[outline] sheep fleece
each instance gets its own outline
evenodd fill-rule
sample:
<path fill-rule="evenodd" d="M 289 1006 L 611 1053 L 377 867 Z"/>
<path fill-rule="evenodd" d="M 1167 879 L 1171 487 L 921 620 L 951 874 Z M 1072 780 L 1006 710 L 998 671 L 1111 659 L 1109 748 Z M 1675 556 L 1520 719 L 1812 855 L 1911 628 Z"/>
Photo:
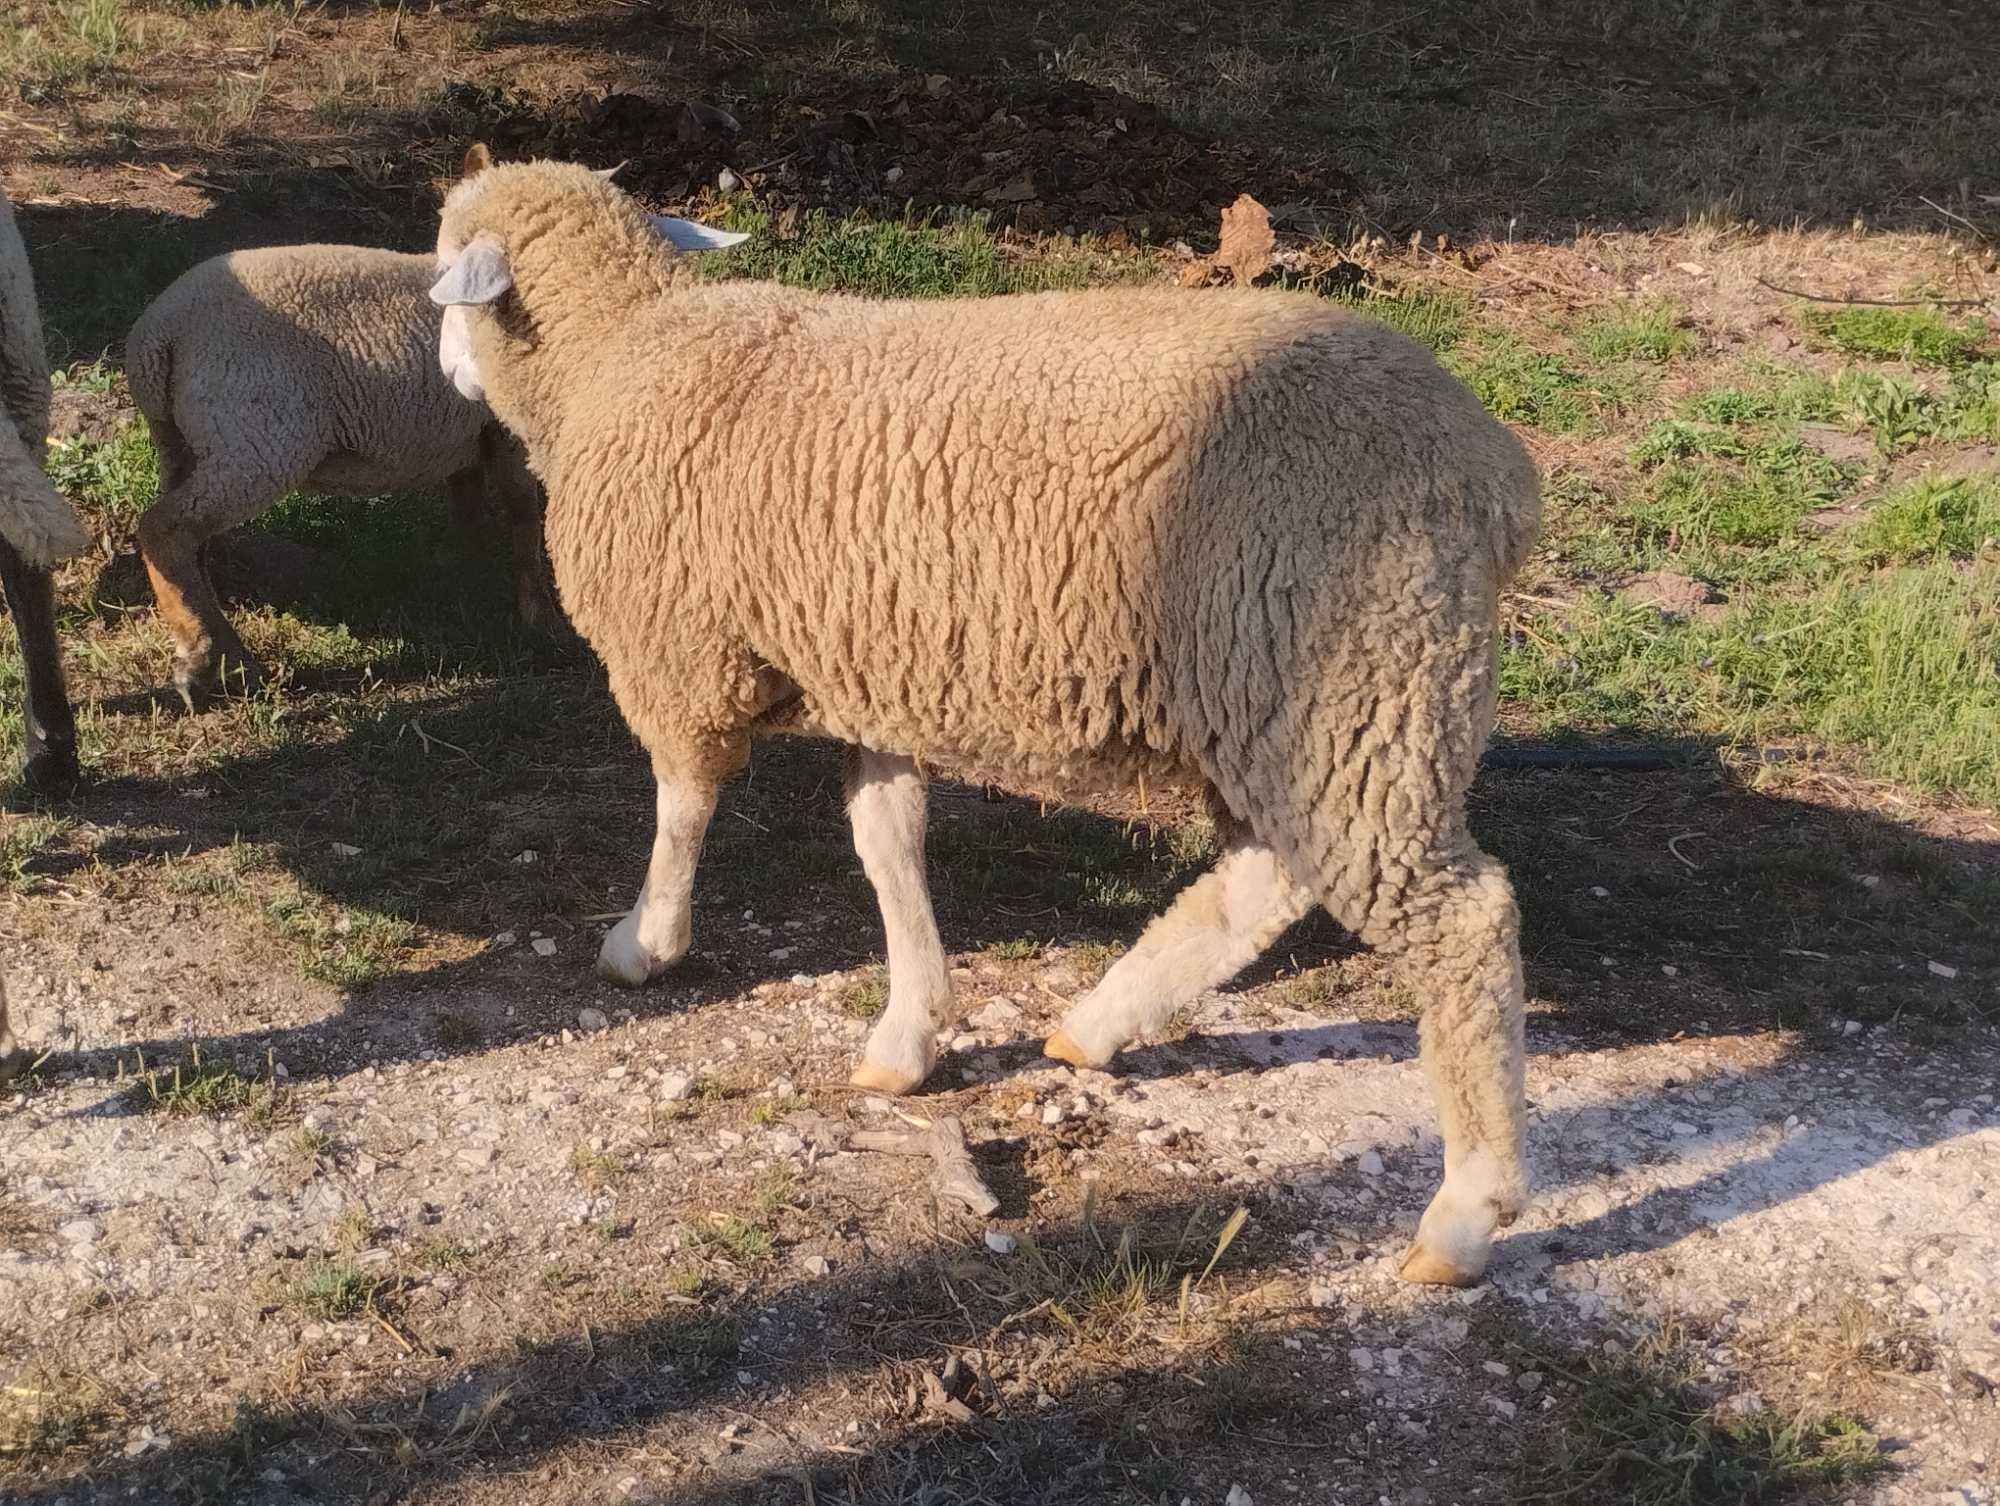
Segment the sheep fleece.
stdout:
<path fill-rule="evenodd" d="M 795 731 L 833 737 L 1006 784 L 1061 793 L 1154 779 L 1203 781 L 1254 828 L 1267 807 L 1309 811 L 1339 786 L 1348 819 L 1373 821 L 1377 862 L 1440 837 L 1470 776 L 1491 715 L 1497 589 L 1529 547 L 1539 517 L 1537 476 L 1519 443 L 1414 341 L 1306 295 L 1166 290 L 1059 292 L 970 301 L 890 302 L 696 279 L 624 197 L 573 168 L 492 168 L 447 201 L 441 245 L 492 233 L 506 245 L 515 291 L 471 336 L 493 411 L 522 437 L 549 492 L 547 538 L 565 608 L 606 663 L 620 708 L 659 761 L 721 775 L 740 765 L 752 731 Z M 1312 873 L 1329 857 L 1285 839 L 1288 861 Z M 1376 788 L 1351 789 L 1355 771 L 1387 753 Z"/>
<path fill-rule="evenodd" d="M 19 551 L 29 565 L 43 568 L 86 547 L 88 539 L 70 506 L 50 484 L 41 467 L 50 414 L 49 369 L 30 268 L 10 203 L 0 194 L 0 537 Z"/>
<path fill-rule="evenodd" d="M 136 404 L 149 419 L 172 421 L 196 457 L 220 465 L 255 491 L 308 483 L 334 492 L 433 484 L 478 460 L 477 438 L 489 414 L 460 397 L 438 370 L 435 355 L 441 319 L 425 293 L 436 275 L 433 257 L 342 245 L 298 245 L 241 251 L 203 261 L 176 280 L 141 313 L 128 338 L 128 376 Z"/>

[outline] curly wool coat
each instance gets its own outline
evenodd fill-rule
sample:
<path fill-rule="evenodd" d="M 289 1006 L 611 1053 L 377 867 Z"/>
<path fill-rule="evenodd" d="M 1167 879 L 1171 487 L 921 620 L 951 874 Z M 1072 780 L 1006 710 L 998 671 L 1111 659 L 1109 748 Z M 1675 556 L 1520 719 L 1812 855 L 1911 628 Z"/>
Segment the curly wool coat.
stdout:
<path fill-rule="evenodd" d="M 940 977 L 927 903 L 917 915 L 907 855 L 923 824 L 897 769 L 928 764 L 1019 788 L 1062 793 L 1147 781 L 1201 784 L 1228 819 L 1225 859 L 1149 932 L 1049 1043 L 1050 1053 L 1097 1064 L 1192 982 L 1233 971 L 1312 901 L 1400 959 L 1425 1008 L 1425 1053 L 1445 1117 L 1447 1178 L 1404 1268 L 1417 1279 L 1464 1280 L 1484 1263 L 1491 1232 L 1523 1203 L 1521 994 L 1515 910 L 1505 876 L 1466 833 L 1463 801 L 1494 713 L 1497 594 L 1536 534 L 1538 478 L 1520 444 L 1414 341 L 1308 296 L 1151 290 L 1049 293 L 969 302 L 885 302 L 696 279 L 631 200 L 581 168 L 538 162 L 479 171 L 446 199 L 439 240 L 446 350 L 525 445 L 548 490 L 547 538 L 564 607 L 606 663 L 615 698 L 660 773 L 662 826 L 652 874 L 630 921 L 644 937 L 650 904 L 678 910 L 650 951 L 613 932 L 613 973 L 637 982 L 685 945 L 686 844 L 757 733 L 798 732 L 856 744 L 878 760 L 880 802 L 855 830 L 891 930 L 891 1005 L 857 1080 L 911 1087 L 931 1062 L 924 1010 L 895 1016 L 898 945 Z M 460 262 L 503 272 L 461 295 Z"/>
<path fill-rule="evenodd" d="M 27 255 L 9 202 L 0 194 L 0 538 L 17 550 L 29 566 L 44 568 L 83 549 L 89 540 L 70 505 L 50 484 L 40 465 L 51 413 L 48 364 Z"/>

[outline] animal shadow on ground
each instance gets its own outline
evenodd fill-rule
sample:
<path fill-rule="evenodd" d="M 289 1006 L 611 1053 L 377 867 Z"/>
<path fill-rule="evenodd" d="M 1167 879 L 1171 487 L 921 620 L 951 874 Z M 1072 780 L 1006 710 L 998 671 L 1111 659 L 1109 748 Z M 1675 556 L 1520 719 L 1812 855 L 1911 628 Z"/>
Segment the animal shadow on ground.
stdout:
<path fill-rule="evenodd" d="M 640 1501 L 656 1506 L 791 1506 L 798 1502 L 947 1501 L 1022 1506 L 1221 1492 L 1233 1482 L 1280 1494 L 1285 1486 L 1392 1493 L 1435 1475 L 1443 1453 L 1460 1499 L 1506 1499 L 1561 1422 L 1492 1428 L 1479 1359 L 1501 1353 L 1520 1365 L 1653 1392 L 1693 1413 L 1704 1404 L 1635 1361 L 1605 1362 L 1586 1330 L 1554 1338 L 1511 1303 L 1481 1307 L 1475 1342 L 1441 1356 L 1440 1397 L 1417 1432 L 1379 1430 L 1377 1384 L 1348 1357 L 1360 1313 L 1282 1307 L 1257 1312 L 1254 1294 L 1289 1264 L 1274 1212 L 1252 1201 L 1246 1229 L 1209 1268 L 1228 1206 L 1136 1194 L 1077 1219 L 1050 1220 L 1017 1263 L 969 1262 L 946 1245 L 708 1304 L 653 1305 L 601 1314 L 572 1336 L 518 1341 L 499 1357 L 461 1369 L 420 1350 L 421 1379 L 401 1379 L 339 1402 L 240 1406 L 232 1426 L 165 1439 L 140 1454 L 14 1494 L 21 1506 L 118 1500 L 346 1503 L 425 1498 L 460 1481 L 513 1477 L 521 1499 Z M 825 1408 L 886 1372 L 907 1397 L 886 1424 L 825 1445 Z M 1152 1302 L 1170 1315 L 1184 1275 L 1195 1300 L 1164 1332 L 1124 1327 L 1100 1282 L 1137 1272 Z M 1720 1438 L 1673 1464 L 1702 1482 L 1764 1465 L 1755 1439 Z M 926 1380 L 969 1358 L 968 1407 L 928 1409 Z M 1010 1345 L 1064 1355 L 1023 1391 Z M 1602 1469 L 1588 1452 L 1578 1475 Z"/>
<path fill-rule="evenodd" d="M 628 904 L 651 835 L 651 779 L 594 672 L 476 680 L 445 692 L 417 665 L 399 681 L 391 671 L 329 730 L 177 778 L 108 777 L 61 808 L 84 830 L 116 828 L 107 840 L 42 852 L 27 871 L 58 886 L 88 869 L 120 886 L 164 865 L 218 875 L 205 900 L 239 912 L 224 932 L 255 955 L 203 959 L 184 991 L 214 990 L 208 1015 L 141 1010 L 136 1030 L 60 1009 L 53 1021 L 15 992 L 64 1069 L 174 1060 L 194 1036 L 207 1056 L 253 1070 L 275 1057 L 297 1081 L 381 1062 L 489 1049 L 573 1026 L 580 1005 L 653 1017 L 829 970 L 864 968 L 879 954 L 879 919 L 846 830 L 836 749 L 793 742 L 761 743 L 746 775 L 726 788 L 697 881 L 695 953 L 652 988 L 628 993 L 589 973 L 604 920 Z M 1984 996 L 1925 965 L 1943 957 L 1968 980 L 1992 976 L 1997 942 L 1975 917 L 1991 912 L 2000 855 L 1991 841 L 1923 834 L 1860 809 L 1744 787 L 1710 758 L 1647 774 L 1493 770 L 1474 788 L 1474 832 L 1510 866 L 1523 908 L 1532 1054 L 1554 1057 L 1606 1048 L 1775 1033 L 1783 1046 L 1749 1076 L 1782 1080 L 1844 1050 L 1841 1021 L 1892 1026 L 1898 1051 L 1990 1051 Z M 1063 1005 L 1208 859 L 1190 802 L 1099 814 L 942 782 L 934 791 L 930 867 L 947 948 Z M 1257 1072 L 1305 1057 L 1407 1062 L 1416 1052 L 1411 1008 L 1344 933 L 1316 913 L 1224 992 L 1254 1007 L 1248 1023 L 1133 1047 L 1113 1067 L 1118 1074 L 1167 1080 L 1204 1067 Z M 1761 1207 L 1871 1165 L 1906 1142 L 1863 1135 L 1835 1144 L 1785 1140 L 1742 1176 L 1732 1170 L 1567 1229 L 1564 1237 L 1618 1248 L 1655 1247 L 1684 1233 L 1683 1209 L 1709 1195 Z M 381 966 L 381 982 L 309 994 L 273 986 L 330 943 L 324 926 L 296 952 L 258 922 L 305 906 L 361 918 L 389 915 L 416 928 L 414 945 Z M 121 999 L 146 954 L 190 923 L 179 903 L 144 947 L 87 934 L 27 936 L 13 971 L 94 974 L 96 996 Z M 999 1048 L 996 1060 L 1010 1073 L 1039 1064 L 1038 1038 Z M 556 957 L 536 956 L 521 940 L 532 930 L 556 940 Z M 1541 1156 L 1543 1194 L 1571 1174 Z M 128 1112 L 116 1093 L 85 1113 Z M 1534 1134 L 1553 1146 L 1564 1132 L 1540 1120 Z M 25 922 L 38 912 L 32 895 L 13 905 Z M 266 1006 L 251 1020 L 213 1012 Z"/>

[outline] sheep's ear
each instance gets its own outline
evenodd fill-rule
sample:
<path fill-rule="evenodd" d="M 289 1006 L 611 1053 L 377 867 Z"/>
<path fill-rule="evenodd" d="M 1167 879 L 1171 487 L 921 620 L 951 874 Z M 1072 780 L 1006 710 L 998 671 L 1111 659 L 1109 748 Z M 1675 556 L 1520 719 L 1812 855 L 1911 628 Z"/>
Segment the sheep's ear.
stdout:
<path fill-rule="evenodd" d="M 513 285 L 505 252 L 494 238 L 482 234 L 468 244 L 430 290 L 430 299 L 441 307 L 489 305 L 505 294 Z"/>
<path fill-rule="evenodd" d="M 489 149 L 483 142 L 475 142 L 468 150 L 463 160 L 461 172 L 462 177 L 470 177 L 492 166 L 493 158 Z"/>
<path fill-rule="evenodd" d="M 689 251 L 705 251 L 726 249 L 740 244 L 749 239 L 748 233 L 730 232 L 696 222 L 668 216 L 655 216 L 652 222 L 655 229 L 669 244 L 680 250 Z"/>

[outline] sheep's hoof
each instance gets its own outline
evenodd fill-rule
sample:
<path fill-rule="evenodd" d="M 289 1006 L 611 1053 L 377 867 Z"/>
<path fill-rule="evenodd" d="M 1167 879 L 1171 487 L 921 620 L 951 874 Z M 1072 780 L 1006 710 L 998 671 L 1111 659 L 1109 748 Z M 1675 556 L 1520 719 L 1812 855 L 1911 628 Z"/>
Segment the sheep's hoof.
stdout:
<path fill-rule="evenodd" d="M 184 662 L 177 664 L 174 675 L 175 686 L 188 712 L 193 715 L 203 710 L 219 696 L 252 698 L 261 690 L 266 678 L 263 668 L 257 661 L 246 656 L 221 658 L 202 664 Z"/>
<path fill-rule="evenodd" d="M 1066 1062 L 1077 1067 L 1097 1069 L 1102 1068 L 1110 1058 L 1101 1061 L 1094 1059 L 1068 1031 L 1059 1029 L 1045 1040 L 1043 1050 L 1045 1057 Z"/>
<path fill-rule="evenodd" d="M 617 985 L 634 988 L 642 987 L 665 972 L 686 953 L 686 942 L 670 946 L 666 954 L 659 953 L 640 940 L 637 918 L 630 914 L 607 933 L 594 965 L 597 975 Z"/>
<path fill-rule="evenodd" d="M 1476 1269 L 1469 1270 L 1448 1258 L 1440 1255 L 1420 1242 L 1412 1245 L 1402 1258 L 1398 1273 L 1402 1280 L 1414 1283 L 1464 1287 L 1475 1285 L 1484 1273 Z"/>
<path fill-rule="evenodd" d="M 890 1066 L 864 1061 L 854 1069 L 849 1080 L 854 1087 L 891 1096 L 906 1096 L 920 1088 L 928 1073 L 913 1074 Z"/>
<path fill-rule="evenodd" d="M 22 765 L 22 783 L 32 794 L 44 797 L 64 797 L 73 792 L 80 780 L 80 771 L 76 749 L 73 739 L 55 742 L 33 743 L 27 748 Z"/>

